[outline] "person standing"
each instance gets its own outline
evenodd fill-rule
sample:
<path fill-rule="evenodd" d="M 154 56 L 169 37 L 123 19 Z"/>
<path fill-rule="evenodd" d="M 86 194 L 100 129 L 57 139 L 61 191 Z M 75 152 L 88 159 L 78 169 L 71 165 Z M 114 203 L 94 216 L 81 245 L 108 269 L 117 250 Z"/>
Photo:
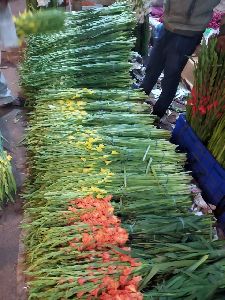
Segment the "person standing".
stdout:
<path fill-rule="evenodd" d="M 189 58 L 194 52 L 196 48 L 200 43 L 204 32 L 213 14 L 213 9 L 222 1 L 218 0 L 164 0 L 164 27 L 161 32 L 160 37 L 152 49 L 146 71 L 145 77 L 140 87 L 149 95 L 163 70 L 164 72 L 164 77 L 162 81 L 162 93 L 153 108 L 153 114 L 157 115 L 160 119 L 163 117 L 174 98 L 181 78 L 181 74 Z M 219 37 L 218 38 L 218 46 L 219 50 L 225 50 L 225 18 L 223 18 Z"/>
<path fill-rule="evenodd" d="M 18 40 L 14 23 L 13 23 L 11 10 L 7 0 L 0 0 L 0 64 L 1 62 L 1 51 L 2 49 L 13 48 L 18 47 Z M 11 104 L 15 101 L 16 101 L 12 95 L 10 90 L 8 88 L 3 74 L 0 70 L 0 107 Z"/>

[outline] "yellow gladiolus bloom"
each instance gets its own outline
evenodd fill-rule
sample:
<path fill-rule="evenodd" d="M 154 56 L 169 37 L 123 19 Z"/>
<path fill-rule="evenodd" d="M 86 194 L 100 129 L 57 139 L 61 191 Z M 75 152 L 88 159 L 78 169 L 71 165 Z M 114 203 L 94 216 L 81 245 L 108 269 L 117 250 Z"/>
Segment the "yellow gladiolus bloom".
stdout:
<path fill-rule="evenodd" d="M 7 155 L 7 160 L 10 161 L 12 160 L 12 157 L 9 155 Z"/>
<path fill-rule="evenodd" d="M 116 151 L 114 149 L 111 154 L 114 155 L 118 155 L 120 153 Z"/>

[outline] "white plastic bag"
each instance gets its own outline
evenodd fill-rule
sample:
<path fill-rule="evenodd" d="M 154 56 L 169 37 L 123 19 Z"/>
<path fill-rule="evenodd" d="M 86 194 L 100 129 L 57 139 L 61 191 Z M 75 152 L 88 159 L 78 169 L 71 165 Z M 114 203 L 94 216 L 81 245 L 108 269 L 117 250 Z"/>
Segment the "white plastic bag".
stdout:
<path fill-rule="evenodd" d="M 13 21 L 12 16 L 11 10 L 9 5 L 4 5 L 0 4 L 0 47 L 1 49 L 6 48 L 10 48 L 17 47 L 18 45 L 18 40 L 16 32 L 16 29 Z"/>

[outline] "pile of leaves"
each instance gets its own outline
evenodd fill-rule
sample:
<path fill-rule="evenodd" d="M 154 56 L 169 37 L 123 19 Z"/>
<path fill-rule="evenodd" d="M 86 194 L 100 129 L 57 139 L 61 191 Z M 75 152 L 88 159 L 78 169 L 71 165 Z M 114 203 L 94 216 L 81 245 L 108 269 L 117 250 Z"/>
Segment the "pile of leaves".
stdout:
<path fill-rule="evenodd" d="M 208 148 L 220 164 L 225 168 L 225 150 L 224 143 L 225 113 L 225 53 L 219 52 L 216 50 L 217 38 L 210 40 L 208 45 L 203 45 L 195 71 L 195 81 L 191 97 L 187 106 L 187 120 L 200 139 Z"/>
<path fill-rule="evenodd" d="M 3 139 L 1 133 L 0 134 L 0 207 L 5 203 L 9 201 L 13 201 L 13 196 L 15 195 L 16 189 L 16 185 L 14 177 L 12 171 L 11 163 L 10 162 L 12 158 L 3 148 Z"/>
<path fill-rule="evenodd" d="M 135 20 L 128 6 L 117 4 L 103 10 L 77 13 L 68 16 L 72 25 L 78 22 L 87 28 L 81 32 L 85 36 L 92 32 L 92 19 L 96 34 L 89 40 L 78 39 L 64 45 L 64 36 L 54 35 L 49 38 L 52 48 L 46 36 L 32 38 L 32 44 L 38 44 L 40 54 L 28 51 L 21 78 L 26 91 L 34 94 L 31 103 L 35 107 L 30 116 L 27 140 L 29 162 L 29 179 L 26 185 L 25 221 L 23 225 L 26 231 L 25 242 L 27 254 L 27 268 L 29 295 L 30 299 L 103 299 L 137 299 L 177 299 L 180 295 L 191 300 L 189 284 L 197 275 L 207 287 L 204 299 L 208 299 L 208 287 L 210 280 L 214 283 L 213 295 L 224 294 L 223 276 L 224 252 L 221 242 L 213 242 L 212 224 L 210 216 L 200 217 L 190 212 L 191 201 L 189 188 L 190 176 L 183 169 L 186 159 L 184 154 L 176 153 L 175 148 L 169 141 L 169 132 L 157 129 L 153 125 L 154 117 L 149 115 L 148 106 L 140 102 L 146 98 L 142 92 L 129 89 L 130 79 L 128 73 L 129 59 L 133 45 L 132 28 L 127 25 Z M 121 46 L 125 44 L 126 35 L 127 49 L 124 53 L 124 68 L 110 73 L 107 62 L 101 63 L 101 72 L 98 68 L 102 53 L 95 53 L 96 69 L 94 63 L 88 64 L 89 74 L 83 64 L 86 55 L 76 55 L 80 42 L 91 43 L 91 49 L 98 48 L 103 38 L 114 44 L 114 52 L 120 54 Z M 113 10 L 118 20 L 127 20 L 122 31 L 115 31 L 115 22 L 110 22 Z M 38 73 L 35 93 L 35 84 L 28 73 L 28 61 Z M 60 78 L 61 84 L 55 85 L 54 81 L 59 79 L 57 66 L 65 66 L 66 73 Z M 43 51 L 48 52 L 48 58 L 53 57 L 52 64 L 42 61 Z M 68 69 L 73 63 L 81 66 L 70 73 Z M 76 87 L 76 79 L 84 81 L 81 87 Z M 123 83 L 121 87 L 116 77 L 120 78 Z M 108 29 L 103 31 L 103 22 Z M 215 272 L 217 281 L 212 281 Z M 68 24 L 68 31 L 73 35 Z M 90 48 L 85 45 L 85 52 Z M 101 27 L 97 31 L 97 23 Z"/>

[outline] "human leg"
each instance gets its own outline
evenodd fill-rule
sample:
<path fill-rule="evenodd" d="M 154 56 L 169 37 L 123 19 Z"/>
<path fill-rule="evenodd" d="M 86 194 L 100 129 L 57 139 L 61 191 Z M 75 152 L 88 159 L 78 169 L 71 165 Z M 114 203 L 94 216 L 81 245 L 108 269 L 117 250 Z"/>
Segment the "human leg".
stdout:
<path fill-rule="evenodd" d="M 151 91 L 157 82 L 158 79 L 164 68 L 166 59 L 166 48 L 168 41 L 169 32 L 165 30 L 162 34 L 160 38 L 152 49 L 149 59 L 148 65 L 147 65 L 145 77 L 140 87 L 144 90 L 147 95 L 149 95 Z"/>
<path fill-rule="evenodd" d="M 172 102 L 176 94 L 177 89 L 181 78 L 181 74 L 188 60 L 188 57 L 192 55 L 196 48 L 199 44 L 201 40 L 201 36 L 187 37 L 175 34 L 173 36 L 170 40 L 170 44 L 168 46 L 167 50 L 167 54 L 164 71 L 164 77 L 162 81 L 162 92 L 158 100 L 153 109 L 153 113 L 161 118 L 166 112 L 166 111 Z"/>

